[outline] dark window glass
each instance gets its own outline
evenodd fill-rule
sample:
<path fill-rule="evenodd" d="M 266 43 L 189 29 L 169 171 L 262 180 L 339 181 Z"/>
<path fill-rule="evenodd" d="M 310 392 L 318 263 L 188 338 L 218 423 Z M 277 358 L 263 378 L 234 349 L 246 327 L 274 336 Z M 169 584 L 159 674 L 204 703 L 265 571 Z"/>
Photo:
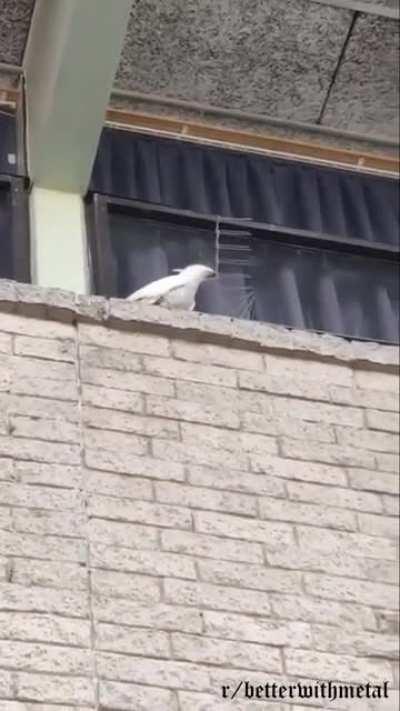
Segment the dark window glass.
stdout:
<path fill-rule="evenodd" d="M 156 216 L 152 209 L 117 205 L 100 197 L 103 216 L 103 234 L 108 250 L 107 264 L 103 265 L 108 281 L 107 285 L 97 282 L 98 292 L 124 298 L 145 284 L 192 263 L 202 263 L 217 268 L 220 278 L 204 283 L 199 290 L 196 303 L 197 309 L 205 312 L 285 325 L 291 327 L 330 332 L 349 337 L 394 342 L 398 341 L 399 298 L 398 287 L 398 263 L 393 259 L 395 252 L 386 253 L 384 248 L 379 252 L 369 245 L 363 254 L 360 244 L 356 252 L 352 243 L 329 241 L 307 234 L 272 230 L 246 221 L 235 225 L 221 222 L 217 228 L 217 221 L 158 210 Z"/>
<path fill-rule="evenodd" d="M 16 127 L 16 118 L 14 113 L 8 113 L 5 109 L 1 108 L 0 111 L 0 173 L 15 175 L 17 171 L 17 161 L 16 156 L 17 150 Z"/>
<path fill-rule="evenodd" d="M 19 281 L 30 282 L 29 227 L 28 216 L 28 199 L 23 179 L 6 176 L 0 176 L 0 278 L 14 279 Z"/>

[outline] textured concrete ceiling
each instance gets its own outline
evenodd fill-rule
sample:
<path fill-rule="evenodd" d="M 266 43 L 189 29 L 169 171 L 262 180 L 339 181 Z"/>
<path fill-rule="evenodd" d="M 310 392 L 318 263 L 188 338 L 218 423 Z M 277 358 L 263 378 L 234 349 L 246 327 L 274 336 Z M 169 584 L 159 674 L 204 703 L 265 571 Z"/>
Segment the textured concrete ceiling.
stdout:
<path fill-rule="evenodd" d="M 334 128 L 397 139 L 399 107 L 397 66 L 399 34 L 398 21 L 375 14 L 365 14 L 328 4 L 328 0 L 167 0 L 134 0 L 128 30 L 115 83 L 120 88 L 213 105 L 217 107 L 242 110 L 271 117 L 325 125 Z M 27 37 L 34 0 L 0 0 L 0 63 L 21 64 Z M 399 0 L 362 0 L 375 8 L 395 8 Z M 7 76 L 0 81 L 4 87 Z"/>
<path fill-rule="evenodd" d="M 29 29 L 34 0 L 0 0 L 0 61 L 9 64 L 21 64 Z"/>
<path fill-rule="evenodd" d="M 399 48 L 399 27 L 397 21 L 370 15 L 359 14 L 356 20 L 324 111 L 322 123 L 345 129 L 362 132 L 373 131 L 394 137 L 399 135 L 399 78 L 398 74 Z"/>
<path fill-rule="evenodd" d="M 398 106 L 395 70 L 398 21 L 371 14 L 364 14 L 307 0 L 242 0 L 162 0 L 135 0 L 116 82 L 120 88 L 210 104 L 221 107 L 238 109 L 280 118 L 314 123 L 397 139 Z M 381 5 L 388 7 L 388 0 Z"/>
<path fill-rule="evenodd" d="M 316 121 L 331 80 L 351 18 L 351 12 L 301 0 L 286 2 L 279 0 L 246 0 L 242 2 L 233 0 L 169 0 L 135 0 L 117 81 L 119 86 L 180 98 L 304 121 Z"/>

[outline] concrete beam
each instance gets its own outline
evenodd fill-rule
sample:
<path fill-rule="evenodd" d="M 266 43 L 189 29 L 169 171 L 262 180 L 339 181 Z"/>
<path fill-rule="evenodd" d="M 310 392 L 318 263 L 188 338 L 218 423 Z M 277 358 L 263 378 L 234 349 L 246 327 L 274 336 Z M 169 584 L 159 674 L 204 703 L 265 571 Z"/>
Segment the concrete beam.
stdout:
<path fill-rule="evenodd" d="M 108 0 L 36 0 L 24 61 L 24 71 L 26 82 L 27 116 L 27 145 L 29 174 L 35 185 L 55 190 L 84 194 L 88 185 L 107 105 L 118 63 L 127 26 L 132 0 L 119 0 L 115 3 Z"/>

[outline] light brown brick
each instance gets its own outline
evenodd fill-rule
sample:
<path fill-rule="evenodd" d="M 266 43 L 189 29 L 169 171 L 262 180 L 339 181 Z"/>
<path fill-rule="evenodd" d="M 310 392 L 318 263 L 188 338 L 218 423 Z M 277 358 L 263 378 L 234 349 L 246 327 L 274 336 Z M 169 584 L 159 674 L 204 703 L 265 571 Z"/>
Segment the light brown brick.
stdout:
<path fill-rule="evenodd" d="M 92 565 L 104 569 L 122 570 L 156 576 L 170 576 L 180 578 L 195 579 L 196 575 L 194 563 L 189 557 L 167 552 L 134 550 L 127 548 L 115 548 L 98 544 L 93 544 L 91 550 L 91 559 Z"/>
<path fill-rule="evenodd" d="M 39 462 L 52 462 L 56 464 L 80 464 L 80 450 L 77 445 L 61 443 L 57 443 L 25 438 L 4 437 L 0 437 L 0 455 L 4 455 L 24 460 L 31 460 Z"/>
<path fill-rule="evenodd" d="M 381 516 L 369 514 L 358 514 L 357 519 L 358 517 L 359 530 L 370 535 L 399 538 L 399 530 L 398 521 L 395 517 L 391 517 L 382 515 Z"/>
<path fill-rule="evenodd" d="M 305 588 L 307 592 L 321 598 L 354 602 L 367 605 L 385 607 L 389 609 L 397 609 L 397 594 L 396 587 L 384 584 L 358 580 L 346 580 L 337 576 L 333 577 L 311 573 L 305 574 Z"/>
<path fill-rule="evenodd" d="M 243 413 L 242 418 L 243 427 L 246 431 L 276 436 L 282 435 L 302 439 L 309 439 L 324 442 L 335 442 L 335 434 L 334 429 L 330 425 L 313 423 L 287 417 L 274 417 L 269 419 L 264 415 L 256 413 Z"/>
<path fill-rule="evenodd" d="M 243 432 L 230 432 L 218 428 L 195 424 L 183 423 L 181 425 L 182 441 L 190 443 L 195 441 L 197 445 L 202 445 L 209 448 L 224 449 L 231 452 L 238 452 L 239 454 L 252 452 L 260 454 L 276 454 L 278 450 L 275 438 L 261 435 Z"/>
<path fill-rule="evenodd" d="M 399 414 L 394 412 L 386 412 L 379 410 L 371 410 L 366 411 L 366 419 L 368 427 L 375 430 L 383 430 L 389 432 L 398 432 L 400 428 Z"/>
<path fill-rule="evenodd" d="M 8 482 L 2 484 L 0 491 L 0 503 L 27 508 L 47 509 L 64 511 L 77 509 L 79 506 L 79 496 L 76 491 L 70 490 L 59 490 L 52 486 L 27 485 L 16 482 Z"/>
<path fill-rule="evenodd" d="M 175 630 L 192 633 L 200 633 L 202 629 L 202 619 L 199 611 L 192 607 L 185 607 L 161 603 L 152 603 L 140 604 L 132 599 L 114 598 L 99 593 L 93 596 L 93 611 L 96 619 L 113 623 L 117 620 L 123 620 L 124 625 L 165 630 Z"/>
<path fill-rule="evenodd" d="M 85 404 L 91 406 L 135 413 L 140 413 L 144 412 L 144 403 L 143 394 L 132 392 L 109 388 L 90 385 L 82 385 L 82 399 Z"/>
<path fill-rule="evenodd" d="M 78 675 L 90 675 L 92 672 L 92 662 L 89 650 L 70 647 L 40 644 L 32 642 L 22 642 L 16 641 L 0 640 L 0 657 L 4 666 L 25 671 L 60 673 Z"/>
<path fill-rule="evenodd" d="M 336 384 L 344 386 L 351 386 L 352 382 L 352 370 L 346 365 L 324 362 L 319 362 L 315 360 L 306 360 L 292 357 L 288 357 L 269 354 L 265 356 L 267 372 L 272 376 L 277 376 L 285 378 L 295 375 L 299 377 L 331 384 Z"/>
<path fill-rule="evenodd" d="M 148 395 L 146 399 L 146 409 L 149 414 L 161 417 L 166 417 L 178 420 L 208 424 L 220 427 L 226 427 L 236 429 L 240 427 L 240 418 L 235 412 L 225 407 L 223 403 L 215 406 L 170 398 L 166 398 Z"/>
<path fill-rule="evenodd" d="M 209 446 L 205 443 L 198 444 L 194 436 L 187 438 L 185 442 L 167 442 L 155 439 L 152 443 L 152 450 L 153 454 L 156 458 L 165 460 L 170 463 L 177 462 L 187 464 L 203 465 L 220 468 L 232 468 L 233 470 L 246 471 L 249 467 L 248 453 L 240 451 L 230 452 L 227 450 L 217 449 Z"/>
<path fill-rule="evenodd" d="M 98 672 L 103 679 L 118 680 L 152 686 L 187 689 L 208 690 L 210 685 L 208 672 L 206 667 L 199 666 L 185 662 L 162 660 L 147 659 L 139 657 L 121 655 L 103 652 L 99 652 L 97 656 L 97 666 Z"/>
<path fill-rule="evenodd" d="M 356 491 L 347 488 L 329 487 L 312 484 L 293 482 L 289 481 L 287 485 L 290 498 L 297 501 L 304 501 L 313 502 L 319 505 L 325 505 L 345 508 L 355 510 L 363 511 L 380 512 L 382 509 L 382 504 L 378 496 L 371 493 Z"/>
<path fill-rule="evenodd" d="M 84 443 L 85 447 L 95 449 L 103 449 L 113 452 L 114 450 L 120 453 L 133 454 L 145 455 L 148 452 L 147 439 L 142 436 L 112 431 L 86 429 L 84 433 Z"/>
<path fill-rule="evenodd" d="M 223 610 L 248 614 L 263 614 L 268 616 L 271 610 L 270 603 L 270 598 L 268 594 L 264 592 L 249 590 L 244 595 L 242 590 L 233 587 L 221 586 L 205 583 L 199 583 L 166 579 L 164 583 L 165 600 L 170 603 L 181 605 L 185 605 L 217 610 Z"/>
<path fill-rule="evenodd" d="M 173 692 L 166 689 L 154 688 L 147 686 L 142 686 L 135 684 L 128 684 L 119 682 L 101 681 L 99 689 L 99 696 L 102 709 L 111 709 L 115 711 L 131 711 L 133 698 L 135 705 L 135 711 L 147 711 L 150 709 L 153 711 L 178 711 L 177 701 Z"/>
<path fill-rule="evenodd" d="M 16 336 L 14 340 L 14 352 L 16 355 L 41 358 L 48 360 L 52 360 L 68 362 L 75 362 L 76 358 L 76 345 L 74 340 L 58 340 L 46 338 L 23 336 Z"/>
<path fill-rule="evenodd" d="M 85 485 L 86 491 L 98 494 L 126 499 L 136 499 L 149 500 L 153 499 L 153 491 L 151 481 L 137 476 L 116 474 L 109 472 L 90 470 L 86 470 L 84 474 Z"/>
<path fill-rule="evenodd" d="M 11 354 L 12 352 L 12 336 L 6 333 L 1 333 L 0 331 L 0 353 L 5 354 Z"/>
<path fill-rule="evenodd" d="M 114 624 L 100 623 L 96 629 L 96 646 L 98 650 L 111 651 L 127 654 L 138 654 L 142 656 L 157 657 L 162 657 L 166 658 L 170 656 L 170 651 L 169 638 L 167 632 L 146 629 L 142 630 L 124 626 L 118 623 Z"/>
<path fill-rule="evenodd" d="M 225 536 L 229 538 L 235 538 L 265 543 L 272 549 L 279 545 L 290 545 L 293 541 L 293 532 L 291 526 L 283 523 L 279 523 L 255 520 L 247 518 L 216 513 L 200 512 L 194 513 L 195 526 L 195 530 L 207 534 Z"/>
<path fill-rule="evenodd" d="M 13 515 L 14 529 L 19 532 L 33 533 L 39 535 L 52 535 L 74 537 L 82 537 L 84 530 L 84 518 L 83 513 L 63 511 L 61 515 L 59 511 L 52 511 L 37 509 L 31 509 L 19 508 L 14 511 Z"/>
<path fill-rule="evenodd" d="M 298 529 L 299 544 L 306 550 L 318 551 L 322 554 L 333 555 L 337 553 L 349 554 L 358 557 L 365 557 L 389 560 L 396 560 L 396 548 L 394 540 L 371 536 L 362 533 L 344 532 L 324 530 L 318 531 L 319 535 L 315 536 L 315 529 L 311 527 L 299 526 Z"/>
<path fill-rule="evenodd" d="M 350 511 L 346 511 L 321 504 L 301 503 L 270 498 L 260 498 L 260 510 L 261 518 L 269 520 L 278 520 L 282 521 L 303 523 L 316 526 L 351 531 L 357 529 L 356 516 Z"/>
<path fill-rule="evenodd" d="M 316 597 L 295 595 L 285 595 L 281 593 L 270 593 L 269 597 L 272 608 L 272 617 L 298 621 L 332 625 L 348 629 L 376 629 L 376 621 L 372 610 L 361 605 L 331 600 L 327 601 Z"/>
<path fill-rule="evenodd" d="M 281 477 L 285 479 L 315 482 L 340 486 L 347 486 L 347 481 L 345 469 L 337 466 L 330 466 L 323 464 L 311 462 L 298 461 L 284 458 L 251 454 L 250 457 L 251 465 L 254 472 L 267 474 L 276 477 Z"/>
<path fill-rule="evenodd" d="M 361 448 L 361 449 L 388 452 L 393 453 L 399 451 L 399 444 L 398 437 L 391 433 L 372 430 L 356 430 L 349 428 L 336 426 L 336 430 L 338 443 L 345 446 Z"/>
<path fill-rule="evenodd" d="M 12 575 L 12 581 L 17 584 L 27 587 L 36 586 L 69 590 L 75 590 L 86 591 L 88 587 L 88 572 L 86 567 L 78 562 L 69 562 L 41 560 L 25 558 L 13 558 Z"/>
<path fill-rule="evenodd" d="M 179 531 L 170 530 L 161 532 L 161 545 L 164 550 L 195 556 L 215 558 L 219 560 L 236 561 L 240 561 L 252 563 L 263 563 L 263 555 L 261 546 L 257 543 L 250 543 L 246 541 L 240 541 L 233 539 L 224 539 L 216 536 L 212 536 L 186 531 Z"/>
<path fill-rule="evenodd" d="M 13 416 L 9 418 L 10 424 L 10 431 L 14 437 L 21 437 L 48 441 L 49 442 L 63 442 L 75 444 L 80 441 L 80 433 L 79 426 L 74 423 L 59 420 L 34 418 L 21 416 Z"/>
<path fill-rule="evenodd" d="M 400 501 L 399 496 L 392 496 L 383 494 L 381 497 L 382 502 L 385 513 L 391 516 L 398 516 L 400 513 Z"/>
<path fill-rule="evenodd" d="M 297 571 L 306 570 L 353 578 L 368 579 L 383 582 L 396 583 L 398 572 L 393 561 L 357 557 L 339 552 L 333 553 L 329 556 L 320 551 L 303 549 L 297 546 L 292 546 L 275 551 L 267 551 L 266 555 L 269 565 Z"/>
<path fill-rule="evenodd" d="M 373 468 L 375 459 L 373 452 L 369 452 L 365 450 L 342 444 L 325 444 L 295 440 L 286 438 L 282 438 L 281 443 L 281 450 L 284 456 L 297 459 L 338 465 L 343 467 L 348 466 Z"/>
<path fill-rule="evenodd" d="M 49 485 L 54 488 L 75 488 L 79 486 L 81 479 L 81 470 L 79 466 L 72 466 L 56 464 L 51 464 L 28 461 L 14 461 L 14 467 L 15 475 L 20 479 L 23 484 L 45 485 Z M 43 492 L 41 492 L 41 502 L 43 506 Z"/>
<path fill-rule="evenodd" d="M 252 618 L 243 615 L 220 612 L 204 611 L 205 632 L 209 635 L 224 639 L 241 640 L 280 646 L 291 646 L 303 648 L 308 648 L 312 646 L 311 626 L 302 622 L 278 621 L 256 616 Z"/>
<path fill-rule="evenodd" d="M 230 471 L 223 469 L 209 468 L 198 466 L 189 466 L 189 482 L 195 486 L 214 487 L 215 489 L 233 491 L 246 492 L 250 494 L 261 494 L 275 496 L 285 496 L 285 490 L 283 482 L 276 478 L 264 475 L 261 476 L 244 472 Z"/>
<path fill-rule="evenodd" d="M 124 372 L 103 368 L 83 367 L 81 372 L 82 382 L 89 385 L 110 389 L 162 395 L 173 397 L 174 393 L 173 382 L 161 377 L 153 377 L 153 375 L 144 375 L 140 373 Z M 164 361 L 168 364 L 169 360 Z"/>
<path fill-rule="evenodd" d="M 23 557 L 25 556 L 39 559 L 60 561 L 83 562 L 85 554 L 83 542 L 77 538 L 71 538 L 59 536 L 50 536 L 36 535 L 28 533 L 13 532 L 2 532 L 0 539 L 0 555 L 9 555 L 11 550 L 14 556 Z"/>
<path fill-rule="evenodd" d="M 43 359 L 31 357 L 13 356 L 11 363 L 12 371 L 14 379 L 26 378 L 61 381 L 76 381 L 76 372 L 75 365 L 71 363 L 44 361 Z"/>
<path fill-rule="evenodd" d="M 79 324 L 79 338 L 81 343 L 87 344 L 137 353 L 150 354 L 168 356 L 170 351 L 168 340 L 161 336 L 146 335 L 136 332 L 131 333 L 105 327 L 88 324 Z"/>
<path fill-rule="evenodd" d="M 93 518 L 88 523 L 88 535 L 90 540 L 94 542 L 110 544 L 114 546 L 120 546 L 142 550 L 156 550 L 158 547 L 158 541 L 159 535 L 157 529 L 149 526 L 140 525 Z"/>
<path fill-rule="evenodd" d="M 265 393 L 251 392 L 213 385 L 209 385 L 206 383 L 196 383 L 188 381 L 179 382 L 179 379 L 176 383 L 177 398 L 182 401 L 189 401 L 212 407 L 221 408 L 221 403 L 232 412 L 241 412 L 245 411 L 256 412 L 260 412 L 269 415 L 272 413 L 272 407 L 270 401 L 270 397 Z"/>
<path fill-rule="evenodd" d="M 94 698 L 94 686 L 91 678 L 59 676 L 55 674 L 49 675 L 35 673 L 31 674 L 23 672 L 16 675 L 17 689 L 17 698 L 38 702 L 42 705 L 43 701 L 48 703 L 63 704 L 88 704 L 91 706 L 95 703 Z"/>
<path fill-rule="evenodd" d="M 337 655 L 305 651 L 301 650 L 288 649 L 284 652 L 287 672 L 292 675 L 309 676 L 315 676 L 319 679 L 335 679 L 352 683 L 365 683 L 366 677 L 372 684 L 379 684 L 386 680 L 391 680 L 392 676 L 390 666 L 387 661 L 379 660 L 358 659 L 354 656 Z"/>
<path fill-rule="evenodd" d="M 65 401 L 72 401 L 76 402 L 78 399 L 78 392 L 77 383 L 72 380 L 65 382 L 61 380 L 49 380 L 44 377 L 40 378 L 35 376 L 29 377 L 17 375 L 13 380 L 11 384 L 11 393 L 29 396 L 40 397 Z"/>
<path fill-rule="evenodd" d="M 371 471 L 364 469 L 353 469 L 353 468 L 348 471 L 350 486 L 358 490 L 376 492 L 383 492 L 391 494 L 398 494 L 399 490 L 399 486 L 397 478 L 393 473 L 388 473 L 376 471 Z"/>
<path fill-rule="evenodd" d="M 253 352 L 226 347 L 197 342 L 193 343 L 181 340 L 172 341 L 173 354 L 175 358 L 209 365 L 216 365 L 247 370 L 264 370 L 264 362 L 261 354 Z"/>
<path fill-rule="evenodd" d="M 94 595 L 98 596 L 103 595 L 117 597 L 125 597 L 134 603 L 144 605 L 158 603 L 160 599 L 160 588 L 157 579 L 147 576 L 139 575 L 113 570 L 99 569 L 101 570 L 93 570 L 91 574 L 91 588 Z"/>
<path fill-rule="evenodd" d="M 64 400 L 57 400 L 49 398 L 34 397 L 19 395 L 9 395 L 4 408 L 11 415 L 20 415 L 27 417 L 41 418 L 60 421 L 64 423 L 74 422 L 75 423 L 79 421 L 79 414 L 78 403 Z"/>
<path fill-rule="evenodd" d="M 164 378 L 174 378 L 178 380 L 197 382 L 203 382 L 208 385 L 211 384 L 228 387 L 236 387 L 237 382 L 236 371 L 224 367 L 198 364 L 195 368 L 192 364 L 183 361 L 151 357 L 144 357 L 144 368 L 147 373 Z M 157 393 L 154 394 L 164 394 L 160 392 Z"/>
<path fill-rule="evenodd" d="M 89 515 L 97 518 L 101 518 L 153 525 L 164 527 L 190 529 L 192 520 L 190 511 L 183 507 L 172 506 L 142 501 L 137 501 L 133 507 L 130 501 L 111 497 L 91 495 L 88 510 Z"/>
<path fill-rule="evenodd" d="M 283 670 L 279 650 L 273 647 L 269 647 L 264 644 L 256 644 L 245 642 L 215 639 L 214 638 L 194 636 L 177 633 L 172 633 L 171 638 L 173 654 L 175 658 L 203 664 L 221 664 L 239 668 L 250 668 L 255 670 L 275 672 L 279 673 Z"/>
<path fill-rule="evenodd" d="M 375 455 L 375 462 L 377 470 L 392 472 L 399 474 L 400 466 L 400 458 L 398 453 L 394 454 L 390 454 L 377 452 Z"/>
<path fill-rule="evenodd" d="M 37 643 L 49 644 L 51 643 L 86 648 L 90 647 L 90 620 L 69 619 L 54 615 L 19 612 L 0 612 L 0 625 L 2 640 L 30 641 Z"/>
<path fill-rule="evenodd" d="M 44 321 L 36 318 L 28 318 L 22 315 L 18 315 L 3 313 L 1 315 L 1 329 L 6 332 L 11 333 L 36 337 L 45 337 L 48 339 L 74 339 L 75 335 L 75 329 L 73 325 L 49 320 Z"/>
<path fill-rule="evenodd" d="M 49 588 L 24 587 L 20 585 L 5 583 L 0 584 L 0 611 L 42 612 L 48 614 L 54 614 L 81 618 L 88 617 L 88 603 L 86 595 L 80 591 L 60 590 Z"/>
<path fill-rule="evenodd" d="M 329 387 L 329 392 L 333 402 L 343 405 L 347 405 L 359 408 L 371 408 L 383 411 L 395 411 L 399 409 L 398 394 L 394 391 L 385 391 L 377 389 L 372 389 L 348 388 L 334 385 Z M 348 408 L 341 408 L 345 410 Z M 348 424 L 343 422 L 342 424 Z"/>
<path fill-rule="evenodd" d="M 397 374 L 384 373 L 370 370 L 356 370 L 354 374 L 356 386 L 360 388 L 364 388 L 368 389 L 395 392 L 399 392 L 399 380 Z"/>
<path fill-rule="evenodd" d="M 157 482 L 155 485 L 156 499 L 162 503 L 181 505 L 193 508 L 217 510 L 251 516 L 255 516 L 257 512 L 256 498 L 243 494 L 233 493 L 206 488 L 190 486 L 169 482 Z"/>
<path fill-rule="evenodd" d="M 269 591 L 281 591 L 285 593 L 297 593 L 301 592 L 301 581 L 302 577 L 301 572 L 287 571 L 269 568 L 259 565 L 251 565 L 238 562 L 230 562 L 206 560 L 199 560 L 198 565 L 201 579 L 206 582 L 210 582 L 218 584 L 236 586 L 244 591 L 251 589 Z"/>
<path fill-rule="evenodd" d="M 107 368 L 124 371 L 140 372 L 141 368 L 141 360 L 140 356 L 133 354 L 132 351 L 113 348 L 106 348 L 98 346 L 92 346 L 80 345 L 79 350 L 80 358 L 85 367 L 103 368 Z"/>
<path fill-rule="evenodd" d="M 131 455 L 127 456 L 121 453 L 102 450 L 88 450 L 85 455 L 87 465 L 95 470 L 104 470 L 134 476 L 143 476 L 155 479 L 178 481 L 183 481 L 185 476 L 183 465 L 175 460 L 163 461 L 165 460 L 149 457 L 143 457 Z M 160 442 L 160 453 L 165 449 L 165 443 Z"/>
<path fill-rule="evenodd" d="M 336 654 L 347 654 L 361 656 L 384 657 L 394 657 L 398 656 L 398 648 L 396 636 L 386 635 L 363 631 L 353 631 L 350 633 L 343 629 L 337 628 L 327 625 L 316 625 L 312 627 L 313 637 L 315 641 L 315 648 L 321 651 L 330 652 Z"/>
<path fill-rule="evenodd" d="M 96 408 L 84 406 L 82 412 L 82 422 L 84 426 L 97 429 L 130 433 L 147 436 L 154 436 L 173 440 L 179 438 L 179 430 L 178 423 L 168 420 L 148 415 L 144 416 L 112 410 L 104 408 Z"/>
<path fill-rule="evenodd" d="M 245 390 L 254 390 L 273 394 L 286 395 L 308 399 L 312 399 L 324 401 L 328 401 L 330 398 L 325 384 L 315 380 L 307 380 L 306 378 L 286 377 L 275 376 L 269 375 L 267 369 L 266 373 L 255 373 L 248 371 L 239 372 L 239 387 Z"/>

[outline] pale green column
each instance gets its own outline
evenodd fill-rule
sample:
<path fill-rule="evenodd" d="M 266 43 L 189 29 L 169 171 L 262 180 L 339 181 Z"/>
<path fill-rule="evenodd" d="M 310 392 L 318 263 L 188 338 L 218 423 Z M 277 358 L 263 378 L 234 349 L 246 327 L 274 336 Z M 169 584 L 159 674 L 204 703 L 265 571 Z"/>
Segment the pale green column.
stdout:
<path fill-rule="evenodd" d="M 33 283 L 45 287 L 52 287 L 69 290 L 86 295 L 89 291 L 89 275 L 86 230 L 83 199 L 79 194 L 63 192 L 34 186 L 31 192 L 30 199 L 32 272 Z"/>

